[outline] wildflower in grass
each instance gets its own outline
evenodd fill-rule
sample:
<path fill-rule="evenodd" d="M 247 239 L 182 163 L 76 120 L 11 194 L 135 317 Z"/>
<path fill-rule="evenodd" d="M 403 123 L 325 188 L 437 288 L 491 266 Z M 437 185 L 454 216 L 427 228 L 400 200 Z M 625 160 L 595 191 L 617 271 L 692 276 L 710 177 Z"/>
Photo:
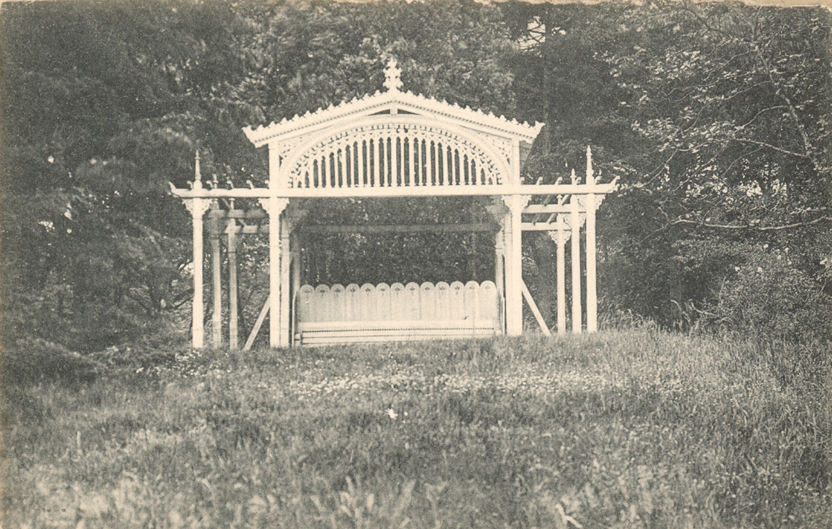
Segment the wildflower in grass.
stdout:
<path fill-rule="evenodd" d="M 398 416 L 398 415 L 392 407 L 389 407 L 387 410 L 387 414 L 392 420 L 396 420 Z"/>

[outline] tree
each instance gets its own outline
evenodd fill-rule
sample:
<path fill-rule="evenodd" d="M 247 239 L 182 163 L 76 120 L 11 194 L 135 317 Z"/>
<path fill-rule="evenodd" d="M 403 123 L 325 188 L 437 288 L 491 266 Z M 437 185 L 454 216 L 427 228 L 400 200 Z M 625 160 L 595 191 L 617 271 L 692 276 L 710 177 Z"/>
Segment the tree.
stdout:
<path fill-rule="evenodd" d="M 200 107 L 211 87 L 204 86 L 220 71 L 232 78 L 239 72 L 232 57 L 215 52 L 227 48 L 230 31 L 218 34 L 205 28 L 222 26 L 220 8 L 202 9 L 175 1 L 138 6 L 126 3 L 107 6 L 84 3 L 4 4 L 3 9 L 2 149 L 4 282 L 5 335 L 7 342 L 31 335 L 50 339 L 85 351 L 136 338 L 165 323 L 167 315 L 188 297 L 181 275 L 187 262 L 187 218 L 177 201 L 168 196 L 168 180 L 183 184 L 192 172 L 193 151 L 200 139 L 212 136 L 211 114 Z M 210 57 L 213 71 L 200 66 L 202 57 Z"/>
<path fill-rule="evenodd" d="M 619 252 L 610 265 L 637 274 L 642 256 L 658 251 L 657 257 L 669 263 L 653 281 L 655 314 L 673 314 L 672 307 L 684 304 L 704 316 L 717 305 L 744 266 L 758 262 L 750 248 L 762 248 L 770 252 L 791 250 L 792 274 L 807 274 L 815 279 L 815 289 L 828 289 L 828 270 L 830 211 L 829 133 L 828 129 L 830 96 L 826 60 L 832 22 L 828 10 L 764 8 L 725 4 L 655 3 L 625 12 L 616 37 L 621 45 L 603 56 L 619 86 L 628 91 L 620 110 L 649 149 L 636 150 L 616 161 L 616 169 L 626 183 L 613 211 L 624 222 L 610 235 L 617 240 Z M 634 293 L 623 274 L 617 279 L 623 296 Z"/>

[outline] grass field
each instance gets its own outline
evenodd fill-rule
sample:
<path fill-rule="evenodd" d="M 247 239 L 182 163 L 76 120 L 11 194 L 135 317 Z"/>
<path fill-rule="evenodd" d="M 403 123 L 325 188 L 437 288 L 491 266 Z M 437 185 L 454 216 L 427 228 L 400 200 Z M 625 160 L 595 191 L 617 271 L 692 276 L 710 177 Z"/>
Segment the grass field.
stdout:
<path fill-rule="evenodd" d="M 607 331 L 592 336 L 278 350 L 233 354 L 219 351 L 180 355 L 163 366 L 109 368 L 93 382 L 6 384 L 2 447 L 3 527 L 166 528 L 193 527 L 342 527 L 415 528 L 456 527 L 625 528 L 832 527 L 832 416 L 829 350 L 673 335 L 648 326 L 633 330 Z"/>

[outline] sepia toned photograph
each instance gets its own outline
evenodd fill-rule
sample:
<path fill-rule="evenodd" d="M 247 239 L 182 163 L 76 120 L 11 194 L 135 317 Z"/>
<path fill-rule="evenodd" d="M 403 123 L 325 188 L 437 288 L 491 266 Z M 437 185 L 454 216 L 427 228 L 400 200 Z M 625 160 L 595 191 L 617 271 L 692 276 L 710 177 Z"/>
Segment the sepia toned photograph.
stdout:
<path fill-rule="evenodd" d="M 832 11 L 828 5 L 677 0 L 574 2 L 442 0 L 43 0 L 0 3 L 0 529 L 209 528 L 822 529 L 832 527 Z"/>

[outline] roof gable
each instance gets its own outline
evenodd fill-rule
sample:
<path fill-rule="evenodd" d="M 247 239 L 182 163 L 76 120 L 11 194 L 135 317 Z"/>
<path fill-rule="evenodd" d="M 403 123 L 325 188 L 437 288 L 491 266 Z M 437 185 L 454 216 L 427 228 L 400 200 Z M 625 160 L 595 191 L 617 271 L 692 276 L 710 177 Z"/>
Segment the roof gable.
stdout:
<path fill-rule="evenodd" d="M 396 66 L 395 60 L 391 62 L 385 70 L 386 79 L 384 85 L 387 90 L 321 109 L 254 129 L 248 127 L 243 129 L 248 138 L 258 147 L 273 142 L 279 142 L 315 132 L 363 117 L 379 114 L 413 114 L 429 117 L 448 124 L 508 139 L 516 139 L 523 143 L 532 143 L 542 128 L 543 124 L 530 125 L 479 111 L 450 104 L 446 102 L 399 90 L 402 85 L 399 75 L 401 71 Z"/>

